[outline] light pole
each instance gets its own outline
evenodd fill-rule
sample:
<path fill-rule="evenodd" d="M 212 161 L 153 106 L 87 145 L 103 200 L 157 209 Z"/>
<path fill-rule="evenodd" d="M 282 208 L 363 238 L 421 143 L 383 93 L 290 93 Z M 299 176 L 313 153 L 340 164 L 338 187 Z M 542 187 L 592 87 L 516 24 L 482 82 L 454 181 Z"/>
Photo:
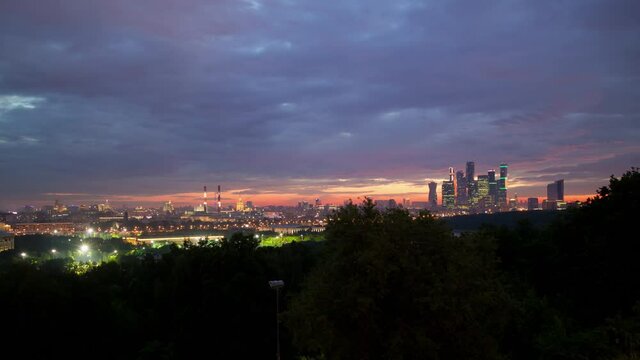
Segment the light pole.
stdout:
<path fill-rule="evenodd" d="M 276 360 L 280 360 L 280 349 L 279 326 L 279 289 L 283 287 L 284 285 L 284 281 L 280 280 L 274 280 L 268 282 L 271 289 L 275 289 L 276 291 L 276 327 L 277 343 L 277 347 Z"/>

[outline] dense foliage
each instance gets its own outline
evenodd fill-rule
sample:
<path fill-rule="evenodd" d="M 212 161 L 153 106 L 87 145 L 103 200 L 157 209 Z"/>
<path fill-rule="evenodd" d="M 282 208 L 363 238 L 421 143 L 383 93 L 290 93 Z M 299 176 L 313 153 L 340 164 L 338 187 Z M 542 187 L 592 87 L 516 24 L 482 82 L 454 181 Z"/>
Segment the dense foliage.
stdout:
<path fill-rule="evenodd" d="M 640 246 L 635 226 L 640 210 L 640 174 L 634 169 L 615 179 L 582 208 L 565 212 L 545 228 L 522 221 L 515 227 L 485 226 L 479 231 L 456 238 L 445 223 L 425 212 L 414 218 L 402 210 L 380 212 L 369 203 L 345 206 L 329 218 L 325 242 L 296 242 L 276 247 L 260 247 L 254 236 L 237 234 L 220 242 L 133 256 L 119 256 L 85 272 L 75 272 L 69 258 L 57 258 L 33 263 L 10 252 L 0 253 L 0 313 L 3 348 L 26 358 L 71 358 L 82 357 L 148 359 L 203 358 L 263 359 L 275 357 L 275 293 L 266 285 L 268 280 L 283 279 L 286 285 L 280 295 L 283 322 L 281 328 L 282 358 L 351 359 L 637 359 L 640 352 Z M 109 242 L 92 244 L 111 252 Z M 51 243 L 32 250 L 46 252 Z"/>
<path fill-rule="evenodd" d="M 294 301 L 288 318 L 294 330 L 296 344 L 316 354 L 323 354 L 329 359 L 402 359 L 415 358 L 417 353 L 422 358 L 440 358 L 493 359 L 498 357 L 500 333 L 509 313 L 507 296 L 499 280 L 493 246 L 489 238 L 478 236 L 454 237 L 444 223 L 424 212 L 414 220 L 406 211 L 394 210 L 379 212 L 369 200 L 361 207 L 350 205 L 345 207 L 331 217 L 327 235 L 327 257 L 314 271 L 309 278 L 305 290 Z"/>

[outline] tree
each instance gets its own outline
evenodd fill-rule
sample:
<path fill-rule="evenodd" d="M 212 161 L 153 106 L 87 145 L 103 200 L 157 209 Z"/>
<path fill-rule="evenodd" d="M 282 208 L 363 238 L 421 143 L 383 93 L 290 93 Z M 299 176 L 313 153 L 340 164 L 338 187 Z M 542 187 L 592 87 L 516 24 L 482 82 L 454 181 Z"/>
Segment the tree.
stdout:
<path fill-rule="evenodd" d="M 291 309 L 286 315 L 288 325 L 294 334 L 294 343 L 308 354 L 334 359 L 451 359 L 455 358 L 478 359 L 499 357 L 499 345 L 502 327 L 508 311 L 507 300 L 496 273 L 493 244 L 489 238 L 470 236 L 456 238 L 444 223 L 424 212 L 414 219 L 404 210 L 377 211 L 371 200 L 366 200 L 362 206 L 347 205 L 330 217 L 326 231 L 327 247 L 325 257 L 309 277 L 303 290 L 293 301 Z"/>

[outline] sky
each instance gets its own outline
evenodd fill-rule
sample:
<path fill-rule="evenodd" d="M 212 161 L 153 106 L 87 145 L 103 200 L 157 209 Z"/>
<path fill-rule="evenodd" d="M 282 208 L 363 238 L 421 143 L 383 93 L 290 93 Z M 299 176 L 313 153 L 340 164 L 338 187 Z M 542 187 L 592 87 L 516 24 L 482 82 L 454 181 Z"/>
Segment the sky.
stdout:
<path fill-rule="evenodd" d="M 168 200 L 183 204 L 197 203 L 203 185 L 222 185 L 224 201 L 251 200 L 258 205 L 290 204 L 319 197 L 325 203 L 365 197 L 427 200 L 427 182 L 446 180 L 449 166 L 463 170 L 467 160 L 476 162 L 476 175 L 509 163 L 509 197 L 545 196 L 547 182 L 565 178 L 565 192 L 582 199 L 640 162 L 640 2 L 633 0 L 504 0 L 444 1 L 378 0 L 136 0 L 67 0 L 63 1 L 5 0 L 0 2 L 0 210 L 28 204 L 101 202 L 155 204 Z"/>

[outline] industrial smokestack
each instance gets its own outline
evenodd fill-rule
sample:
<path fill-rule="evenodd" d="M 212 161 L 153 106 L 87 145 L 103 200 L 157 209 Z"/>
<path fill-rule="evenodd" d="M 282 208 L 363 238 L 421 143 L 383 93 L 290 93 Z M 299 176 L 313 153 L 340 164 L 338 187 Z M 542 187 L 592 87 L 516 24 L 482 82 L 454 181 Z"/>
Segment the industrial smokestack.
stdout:
<path fill-rule="evenodd" d="M 218 185 L 217 192 L 217 209 L 219 213 L 221 210 L 221 187 L 222 186 Z"/>
<path fill-rule="evenodd" d="M 203 204 L 204 212 L 207 213 L 207 188 L 205 184 L 204 189 L 203 200 Z"/>

